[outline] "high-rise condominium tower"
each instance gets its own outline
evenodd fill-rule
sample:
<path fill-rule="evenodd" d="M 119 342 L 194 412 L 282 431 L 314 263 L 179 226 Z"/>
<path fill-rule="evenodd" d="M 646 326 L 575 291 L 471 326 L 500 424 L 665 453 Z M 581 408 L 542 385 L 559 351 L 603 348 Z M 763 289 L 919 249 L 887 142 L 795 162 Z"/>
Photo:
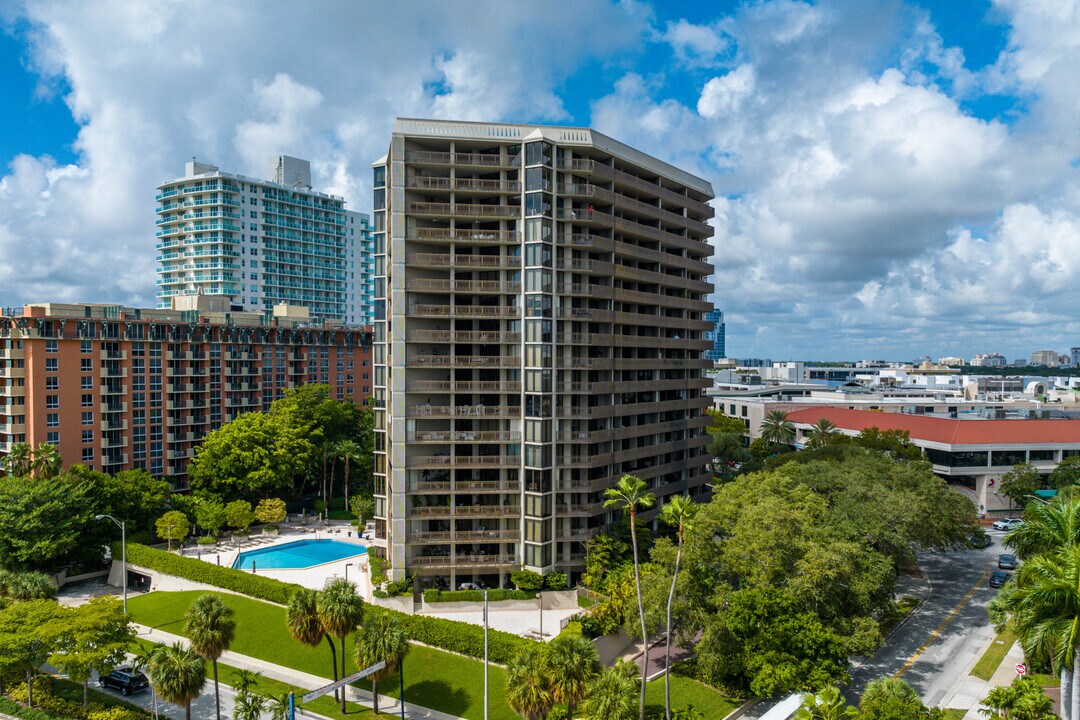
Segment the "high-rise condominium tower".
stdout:
<path fill-rule="evenodd" d="M 271 180 L 260 180 L 222 172 L 214 165 L 192 161 L 186 164 L 184 176 L 159 186 L 157 214 L 159 308 L 169 308 L 173 296 L 202 294 L 229 296 L 233 310 L 263 312 L 282 302 L 307 307 L 315 318 L 339 320 L 350 325 L 371 324 L 371 253 L 369 216 L 346 211 L 344 199 L 312 190 L 309 161 L 279 155 L 271 161 Z"/>
<path fill-rule="evenodd" d="M 393 577 L 417 576 L 423 585 L 453 585 L 475 580 L 495 585 L 522 566 L 541 572 L 581 572 L 585 542 L 621 513 L 603 506 L 603 492 L 627 472 L 644 479 L 661 502 L 671 494 L 702 494 L 708 481 L 702 369 L 711 365 L 705 358 L 709 284 L 710 183 L 589 129 L 400 119 L 395 125 L 388 154 L 374 164 L 376 487 L 376 551 L 387 554 Z"/>

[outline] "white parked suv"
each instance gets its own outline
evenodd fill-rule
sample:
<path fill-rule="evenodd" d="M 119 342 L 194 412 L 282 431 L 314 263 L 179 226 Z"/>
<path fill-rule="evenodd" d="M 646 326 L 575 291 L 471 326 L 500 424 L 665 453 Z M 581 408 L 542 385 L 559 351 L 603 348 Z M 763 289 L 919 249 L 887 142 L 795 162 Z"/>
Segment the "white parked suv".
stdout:
<path fill-rule="evenodd" d="M 1004 531 L 1013 529 L 1013 528 L 1023 524 L 1023 520 L 1019 518 L 1006 518 L 1004 519 L 993 522 L 992 527 L 996 530 L 1000 530 Z"/>

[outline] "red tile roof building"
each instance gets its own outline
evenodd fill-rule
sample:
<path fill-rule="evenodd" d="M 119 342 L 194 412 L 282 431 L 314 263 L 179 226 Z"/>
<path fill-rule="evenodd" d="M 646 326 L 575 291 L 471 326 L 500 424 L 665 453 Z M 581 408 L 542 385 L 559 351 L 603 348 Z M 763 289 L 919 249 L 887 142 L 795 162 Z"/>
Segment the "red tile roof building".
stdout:
<path fill-rule="evenodd" d="M 797 443 L 804 442 L 814 424 L 821 419 L 829 420 L 842 432 L 853 436 L 870 427 L 908 432 L 913 443 L 924 449 L 937 474 L 969 489 L 981 512 L 1008 511 L 1010 501 L 998 491 L 1001 477 L 1019 463 L 1028 462 L 1044 474 L 1050 473 L 1062 459 L 1080 454 L 1080 419 L 987 419 L 938 417 L 814 406 L 789 412 L 786 418 L 796 426 Z"/>

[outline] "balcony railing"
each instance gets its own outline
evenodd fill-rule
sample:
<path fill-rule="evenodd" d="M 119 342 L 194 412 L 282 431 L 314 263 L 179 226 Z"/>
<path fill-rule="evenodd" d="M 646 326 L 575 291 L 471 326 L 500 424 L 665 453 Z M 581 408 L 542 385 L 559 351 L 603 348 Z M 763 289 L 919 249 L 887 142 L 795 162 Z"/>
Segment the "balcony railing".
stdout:
<path fill-rule="evenodd" d="M 509 155 L 474 153 L 455 153 L 431 151 L 406 151 L 405 156 L 406 163 L 436 165 L 451 165 L 483 167 L 496 167 L 515 168 L 520 166 L 521 162 L 520 155 Z"/>
<path fill-rule="evenodd" d="M 422 304 L 417 303 L 410 306 L 408 314 L 415 317 L 445 317 L 468 318 L 516 318 L 520 316 L 520 307 L 508 305 L 498 306 L 460 305 L 446 305 Z"/>
<path fill-rule="evenodd" d="M 439 267 L 486 268 L 490 269 L 509 268 L 520 268 L 522 261 L 520 257 L 505 255 L 478 255 L 423 253 L 408 254 L 408 264 L 416 266 Z"/>
<path fill-rule="evenodd" d="M 460 343 L 484 344 L 505 343 L 521 343 L 521 334 L 517 332 L 435 330 L 412 330 L 407 332 L 407 341 L 412 342 Z"/>
<path fill-rule="evenodd" d="M 521 282 L 492 281 L 484 280 L 458 280 L 421 278 L 409 281 L 407 289 L 414 292 L 421 291 L 439 292 L 484 293 L 510 293 L 515 294 L 521 292 Z"/>
<path fill-rule="evenodd" d="M 452 203 L 414 202 L 407 205 L 408 213 L 416 215 L 451 216 L 486 218 L 519 218 L 522 213 L 521 207 L 517 205 L 490 205 L 470 203 Z"/>
<path fill-rule="evenodd" d="M 517 564 L 516 556 L 504 554 L 498 555 L 469 555 L 447 556 L 424 556 L 416 557 L 406 561 L 407 566 L 431 568 L 436 567 L 459 567 L 505 565 L 513 565 Z"/>
<path fill-rule="evenodd" d="M 478 356 L 456 355 L 452 356 L 438 355 L 421 355 L 407 357 L 406 366 L 417 368 L 432 367 L 445 368 L 449 367 L 516 368 L 521 366 L 522 358 L 518 356 Z"/>
<path fill-rule="evenodd" d="M 521 236 L 519 232 L 512 230 L 469 229 L 427 228 L 416 228 L 408 234 L 408 239 L 424 241 L 470 243 L 486 244 L 495 243 L 520 243 Z"/>
<path fill-rule="evenodd" d="M 490 417 L 520 417 L 521 409 L 519 405 L 502 405 L 496 406 L 474 405 L 434 405 L 426 404 L 407 407 L 406 412 L 406 417 L 461 417 L 465 418 Z"/>
<path fill-rule="evenodd" d="M 521 431 L 432 431 L 418 430 L 408 434 L 407 439 L 412 442 L 453 443 L 494 443 L 521 442 Z"/>
<path fill-rule="evenodd" d="M 430 455 L 428 456 L 414 456 L 407 460 L 407 466 L 415 469 L 452 467 L 459 468 L 469 468 L 498 467 L 504 465 L 516 465 L 520 463 L 520 458 L 516 456 L 493 455 L 475 456 L 460 456 L 452 457 L 448 455 Z"/>
<path fill-rule="evenodd" d="M 458 191 L 464 192 L 509 193 L 515 194 L 521 192 L 521 182 L 514 180 L 504 180 L 469 178 L 454 178 L 430 176 L 417 176 L 407 181 L 405 186 L 410 189 Z"/>

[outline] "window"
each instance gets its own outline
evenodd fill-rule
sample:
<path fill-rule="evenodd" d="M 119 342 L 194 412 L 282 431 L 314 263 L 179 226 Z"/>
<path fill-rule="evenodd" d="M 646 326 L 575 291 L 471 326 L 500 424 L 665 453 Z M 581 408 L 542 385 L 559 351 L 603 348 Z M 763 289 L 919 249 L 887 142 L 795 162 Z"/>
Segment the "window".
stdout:
<path fill-rule="evenodd" d="M 81 358 L 81 372 L 93 372 L 93 358 Z"/>
<path fill-rule="evenodd" d="M 86 376 L 81 378 L 81 389 L 93 389 L 94 385 L 94 380 L 92 376 Z"/>
<path fill-rule="evenodd" d="M 94 398 L 93 394 L 81 394 L 81 407 L 85 408 L 89 407 L 93 407 L 94 403 Z"/>
<path fill-rule="evenodd" d="M 82 444 L 92 444 L 94 441 L 94 430 L 90 429 L 84 429 L 82 432 Z"/>
<path fill-rule="evenodd" d="M 58 390 L 59 386 L 59 378 L 55 376 L 47 376 L 45 379 L 45 384 L 46 390 Z"/>
<path fill-rule="evenodd" d="M 46 372 L 58 372 L 58 358 L 45 358 L 45 368 Z"/>
<path fill-rule="evenodd" d="M 54 409 L 59 407 L 59 395 L 46 395 L 46 408 Z"/>
<path fill-rule="evenodd" d="M 82 447 L 82 462 L 85 463 L 92 462 L 94 459 L 94 446 Z"/>
<path fill-rule="evenodd" d="M 59 445 L 60 440 L 59 437 L 59 432 L 53 431 L 47 432 L 47 442 L 55 446 Z"/>
<path fill-rule="evenodd" d="M 91 354 L 93 350 L 93 346 L 92 341 L 88 340 L 82 340 L 80 344 L 80 352 L 83 354 Z"/>
<path fill-rule="evenodd" d="M 47 413 L 46 418 L 46 427 L 58 427 L 60 423 L 58 413 Z"/>
<path fill-rule="evenodd" d="M 45 342 L 45 349 L 47 353 L 54 353 L 58 352 L 58 340 L 54 339 L 47 339 Z"/>
<path fill-rule="evenodd" d="M 91 411 L 87 412 L 82 412 L 81 419 L 82 425 L 86 426 L 94 424 L 94 413 Z"/>

